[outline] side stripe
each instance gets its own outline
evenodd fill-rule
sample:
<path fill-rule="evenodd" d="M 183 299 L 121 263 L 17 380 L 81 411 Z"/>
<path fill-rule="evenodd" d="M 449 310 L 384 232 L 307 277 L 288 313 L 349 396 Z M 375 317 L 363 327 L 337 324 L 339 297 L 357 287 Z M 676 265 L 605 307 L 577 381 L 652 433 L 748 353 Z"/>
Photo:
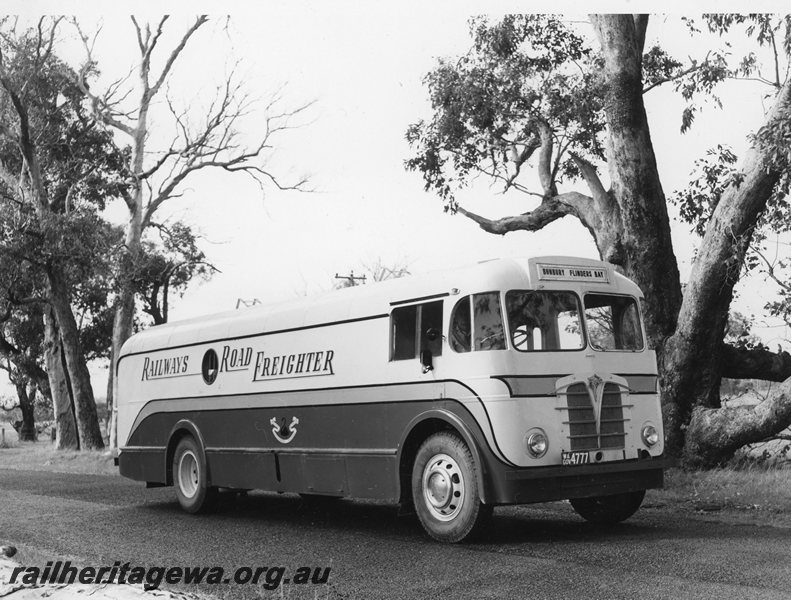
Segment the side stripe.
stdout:
<path fill-rule="evenodd" d="M 216 395 L 202 398 L 184 397 L 152 399 L 146 402 L 138 413 L 130 430 L 129 439 L 133 437 L 137 429 L 147 417 L 162 412 L 237 410 L 256 408 L 285 408 L 293 407 L 308 408 L 313 407 L 376 404 L 385 404 L 410 401 L 434 402 L 439 400 L 458 403 L 469 413 L 474 422 L 478 421 L 462 400 L 477 401 L 484 413 L 489 434 L 484 436 L 491 452 L 507 465 L 518 466 L 509 460 L 499 446 L 486 405 L 475 391 L 464 383 L 457 380 L 436 380 L 436 381 L 376 384 L 355 386 L 305 389 L 285 392 L 281 391 L 257 392 L 238 394 Z M 427 398 L 424 391 L 408 388 L 449 383 L 456 390 L 447 390 L 446 397 L 440 398 L 438 394 L 432 394 Z M 370 400 L 372 391 L 378 396 L 376 401 Z M 316 394 L 321 394 L 321 402 L 317 402 Z M 482 430 L 484 423 L 478 423 Z M 493 449 L 489 440 L 495 445 Z"/>

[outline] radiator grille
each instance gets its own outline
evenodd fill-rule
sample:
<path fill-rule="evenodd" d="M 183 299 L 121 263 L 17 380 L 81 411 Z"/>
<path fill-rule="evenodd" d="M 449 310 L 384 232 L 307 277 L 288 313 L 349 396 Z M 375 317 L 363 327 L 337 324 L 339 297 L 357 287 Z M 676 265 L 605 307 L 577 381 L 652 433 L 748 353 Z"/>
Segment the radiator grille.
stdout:
<path fill-rule="evenodd" d="M 607 383 L 604 387 L 598 427 L 593 402 L 585 383 L 575 383 L 568 387 L 566 393 L 567 402 L 570 449 L 575 450 L 617 449 L 624 448 L 625 442 L 624 413 L 622 403 L 622 395 L 618 386 L 612 383 Z"/>

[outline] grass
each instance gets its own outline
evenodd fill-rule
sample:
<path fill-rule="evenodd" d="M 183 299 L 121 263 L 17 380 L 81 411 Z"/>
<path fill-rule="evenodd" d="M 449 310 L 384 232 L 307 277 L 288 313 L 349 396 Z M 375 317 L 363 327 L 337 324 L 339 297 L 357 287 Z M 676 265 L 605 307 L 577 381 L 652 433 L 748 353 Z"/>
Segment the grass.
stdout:
<path fill-rule="evenodd" d="M 791 468 L 784 468 L 755 465 L 753 466 L 728 467 L 707 471 L 684 471 L 680 469 L 672 469 L 666 472 L 664 489 L 653 492 L 654 498 L 658 502 L 692 509 L 702 512 L 715 512 L 723 510 L 748 511 L 755 511 L 791 517 Z"/>
<path fill-rule="evenodd" d="M 0 433 L 0 468 L 19 470 L 31 470 L 63 473 L 117 475 L 119 470 L 113 465 L 113 453 L 109 451 L 92 451 L 56 450 L 53 443 L 48 440 L 42 440 L 35 442 L 21 442 L 17 440 L 16 430 L 5 428 L 5 445 L 2 441 L 3 437 Z"/>

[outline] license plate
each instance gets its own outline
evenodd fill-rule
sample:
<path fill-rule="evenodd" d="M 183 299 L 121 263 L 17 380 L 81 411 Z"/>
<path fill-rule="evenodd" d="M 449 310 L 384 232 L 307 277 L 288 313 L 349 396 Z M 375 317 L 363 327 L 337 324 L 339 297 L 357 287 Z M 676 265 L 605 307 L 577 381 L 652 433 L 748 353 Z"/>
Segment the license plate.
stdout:
<path fill-rule="evenodd" d="M 562 465 L 578 465 L 589 464 L 590 460 L 589 453 L 580 451 L 573 452 L 563 451 L 562 454 Z"/>

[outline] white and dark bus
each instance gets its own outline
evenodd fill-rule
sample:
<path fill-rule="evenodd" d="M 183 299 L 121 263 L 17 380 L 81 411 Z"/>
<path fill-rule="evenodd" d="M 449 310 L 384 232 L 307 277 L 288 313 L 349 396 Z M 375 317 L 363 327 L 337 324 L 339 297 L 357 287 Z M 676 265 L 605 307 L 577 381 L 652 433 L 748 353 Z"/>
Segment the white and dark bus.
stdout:
<path fill-rule="evenodd" d="M 619 522 L 638 510 L 646 490 L 663 485 L 663 435 L 655 353 L 647 347 L 637 286 L 604 262 L 568 257 L 490 260 L 470 267 L 329 292 L 324 295 L 156 326 L 129 338 L 118 358 L 116 383 L 120 474 L 152 486 L 173 485 L 182 508 L 192 513 L 210 509 L 220 488 L 378 499 L 413 507 L 425 529 L 433 538 L 454 543 L 483 530 L 494 506 L 568 499 L 579 514 L 590 521 Z"/>

